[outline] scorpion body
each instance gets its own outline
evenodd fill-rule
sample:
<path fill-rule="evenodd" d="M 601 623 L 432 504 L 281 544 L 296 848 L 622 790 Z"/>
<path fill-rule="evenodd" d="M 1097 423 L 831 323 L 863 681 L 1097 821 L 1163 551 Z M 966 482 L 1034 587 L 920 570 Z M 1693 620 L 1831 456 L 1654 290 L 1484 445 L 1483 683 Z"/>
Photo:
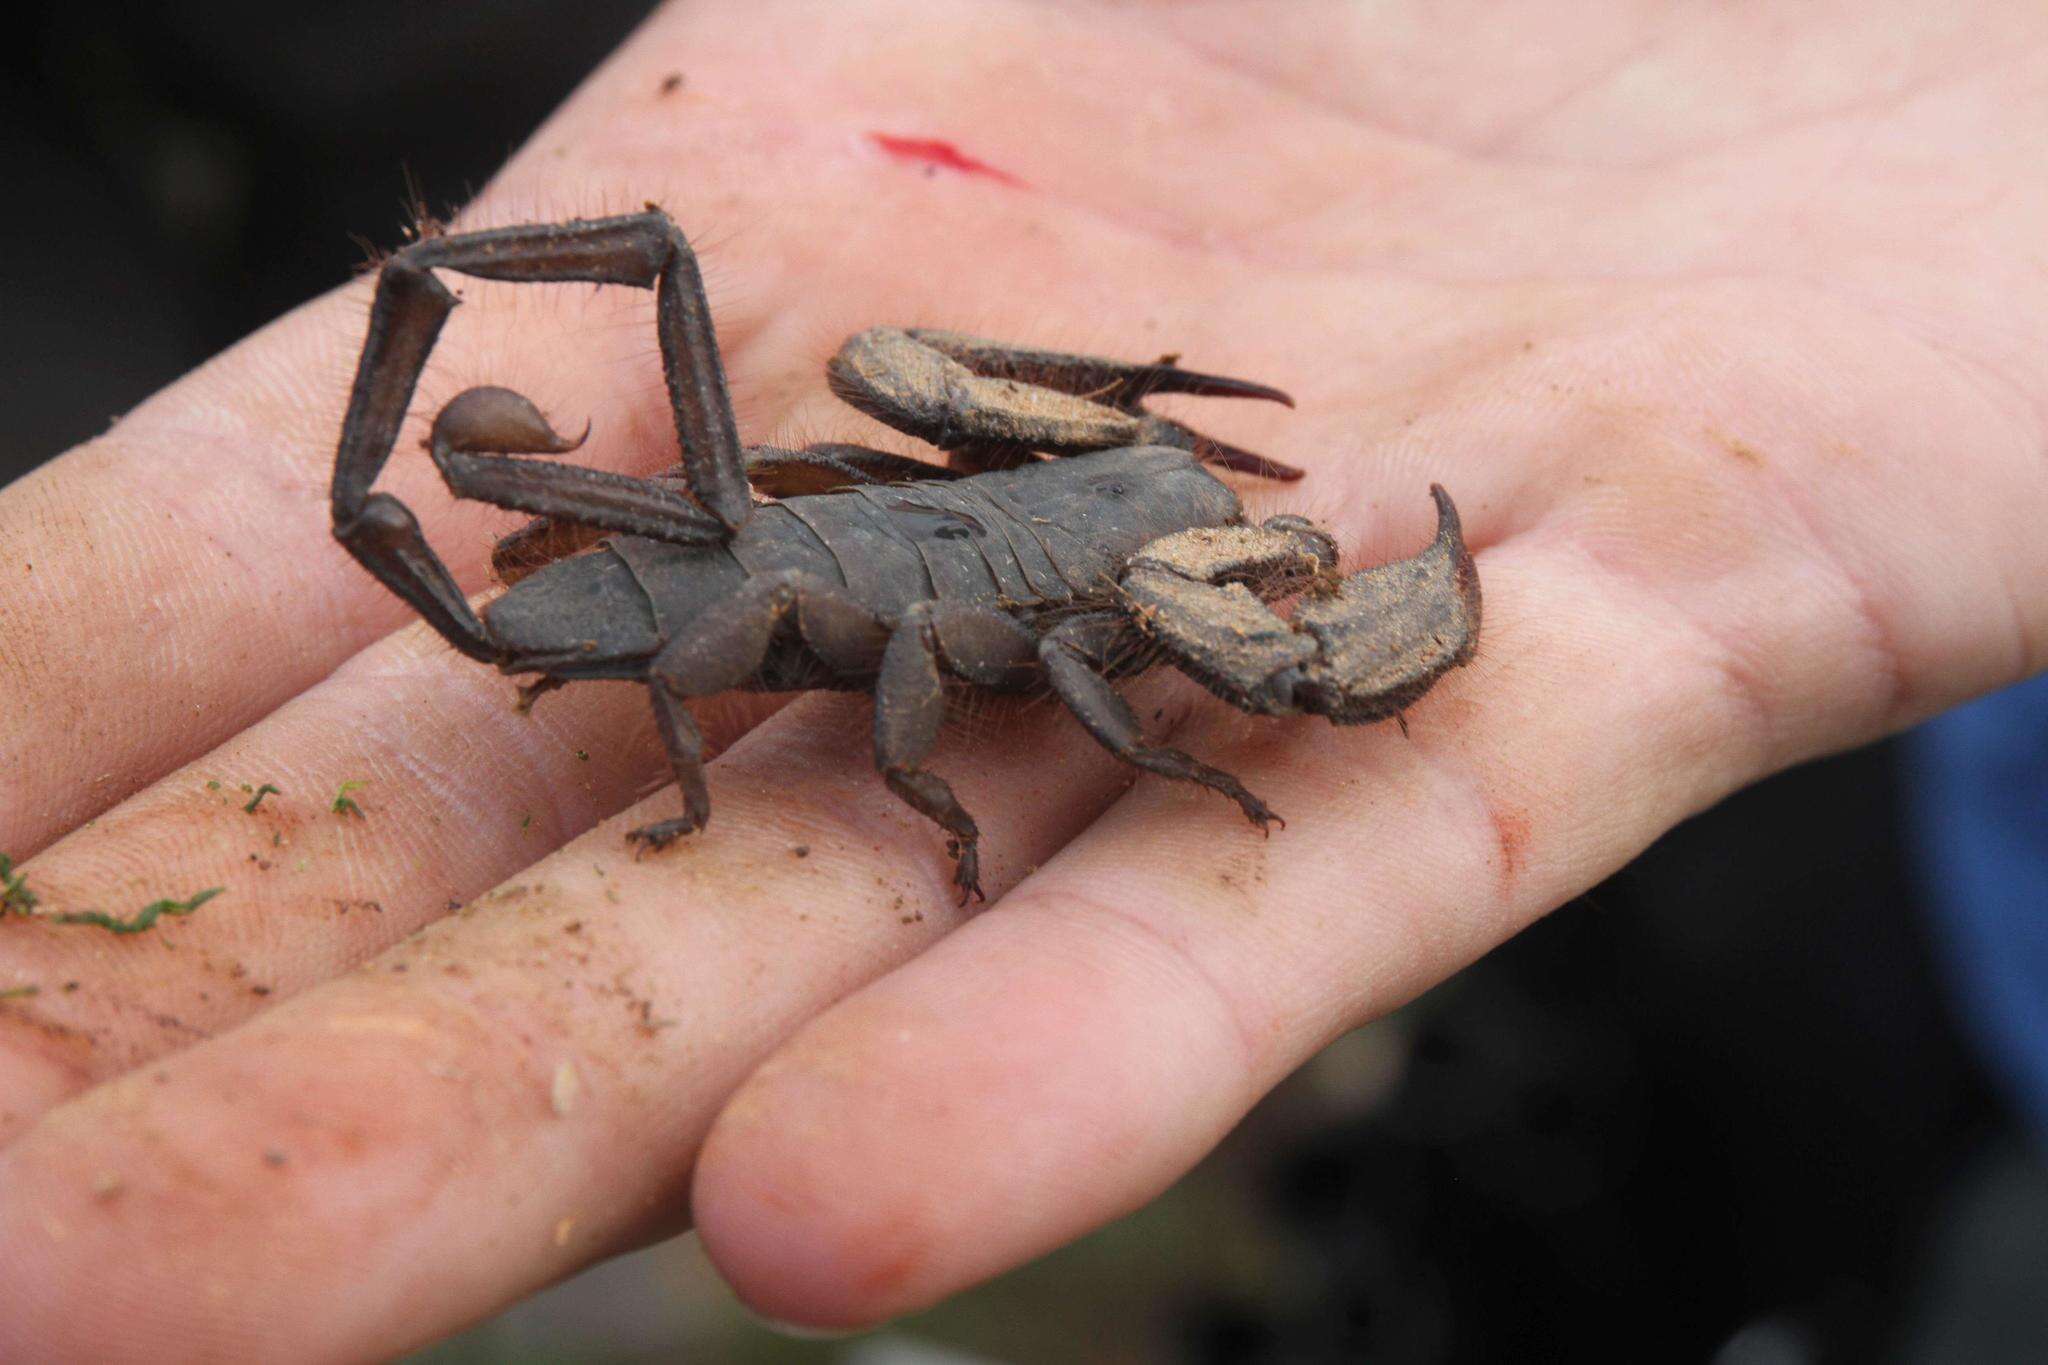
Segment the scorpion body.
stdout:
<path fill-rule="evenodd" d="M 337 457 L 333 501 L 336 538 L 465 654 L 513 673 L 538 675 L 525 696 L 577 679 L 643 679 L 684 801 L 682 815 L 632 832 L 655 848 L 703 826 L 711 810 L 690 698 L 732 690 L 868 690 L 876 696 L 875 761 L 891 790 L 950 834 L 962 896 L 979 894 L 976 824 L 943 779 L 922 766 L 944 721 L 946 684 L 1055 695 L 1099 742 L 1128 764 L 1229 795 L 1262 830 L 1278 818 L 1232 775 L 1147 740 L 1111 681 L 1168 660 L 1234 706 L 1269 715 L 1316 713 L 1343 724 L 1393 717 L 1473 652 L 1480 616 L 1478 580 L 1449 497 L 1436 488 L 1437 538 L 1417 557 L 1340 577 L 1334 539 L 1303 518 L 1282 515 L 1249 525 L 1237 496 L 1204 463 L 1283 480 L 1300 473 L 1144 410 L 1148 394 L 1170 392 L 1292 401 L 1263 385 L 1180 369 L 1172 357 L 1146 365 L 1016 347 L 943 332 L 877 328 L 854 336 L 827 366 L 831 387 L 852 404 L 949 452 L 951 468 L 842 443 L 796 450 L 740 446 L 694 255 L 663 212 L 622 218 L 485 231 L 419 241 L 385 261 Z M 572 451 L 528 400 L 504 388 L 471 388 L 435 418 L 427 447 L 454 493 L 540 514 L 500 544 L 494 562 L 509 591 L 476 614 L 401 502 L 372 490 L 453 296 L 432 275 L 437 267 L 495 279 L 585 281 L 651 287 L 682 464 L 650 479 L 514 457 Z M 1304 598 L 1287 619 L 1269 604 L 1297 592 Z"/>
<path fill-rule="evenodd" d="M 1125 564 L 1143 547 L 1176 530 L 1230 525 L 1243 519 L 1239 499 L 1186 452 L 1164 446 L 1105 451 L 1084 461 L 992 471 L 953 481 L 917 482 L 801 496 L 761 506 L 728 543 L 688 547 L 630 535 L 609 538 L 591 552 L 555 561 L 530 575 L 531 589 L 499 598 L 482 613 L 487 630 L 505 654 L 497 661 L 507 672 L 539 672 L 559 678 L 640 678 L 661 646 L 755 583 L 795 578 L 841 592 L 876 621 L 902 620 L 915 608 L 941 605 L 993 608 L 1028 626 L 1091 608 L 1103 608 Z M 791 618 L 774 633 L 756 671 L 736 686 L 758 691 L 872 690 L 876 670 L 820 657 Z M 1009 690 L 1027 690 L 1035 680 L 1019 677 Z"/>

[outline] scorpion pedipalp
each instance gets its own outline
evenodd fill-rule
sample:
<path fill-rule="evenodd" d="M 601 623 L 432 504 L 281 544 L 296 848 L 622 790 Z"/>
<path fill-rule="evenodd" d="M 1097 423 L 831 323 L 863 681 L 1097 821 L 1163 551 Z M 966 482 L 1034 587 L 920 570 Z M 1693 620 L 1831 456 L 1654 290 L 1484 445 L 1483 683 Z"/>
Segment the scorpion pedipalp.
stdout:
<path fill-rule="evenodd" d="M 1237 708 L 1260 714 L 1314 713 L 1342 725 L 1397 717 L 1449 670 L 1470 661 L 1482 615 L 1478 580 L 1455 506 L 1441 487 L 1432 485 L 1439 525 L 1431 545 L 1415 556 L 1336 579 L 1328 571 L 1335 561 L 1334 541 L 1299 517 L 1276 517 L 1259 527 L 1200 528 L 1165 537 L 1135 556 L 1122 585 L 1129 609 L 1142 630 L 1185 672 Z M 1315 580 L 1290 621 L 1266 604 L 1305 582 L 1305 574 Z"/>
<path fill-rule="evenodd" d="M 1145 398 L 1164 393 L 1258 399 L 1293 406 L 1291 396 L 1269 385 L 1182 369 L 1165 359 L 1145 365 L 1015 346 L 942 330 L 877 327 L 856 334 L 827 362 L 829 384 L 839 397 L 877 419 L 979 466 L 1014 464 L 1036 452 L 1066 457 L 1117 447 L 1161 445 L 1191 452 L 1205 462 L 1285 482 L 1302 477 L 1302 470 L 1221 441 L 1144 408 Z"/>

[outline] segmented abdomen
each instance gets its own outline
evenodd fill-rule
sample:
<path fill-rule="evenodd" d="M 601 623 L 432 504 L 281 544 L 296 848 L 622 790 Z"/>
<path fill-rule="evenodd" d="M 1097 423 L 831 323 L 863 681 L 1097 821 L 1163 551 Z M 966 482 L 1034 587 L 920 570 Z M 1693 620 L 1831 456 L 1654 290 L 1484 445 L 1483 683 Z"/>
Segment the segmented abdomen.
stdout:
<path fill-rule="evenodd" d="M 989 601 L 1024 607 L 1052 606 L 1100 594 L 1115 570 L 1105 554 L 1045 518 L 1031 517 L 976 482 L 893 484 L 790 499 L 778 505 L 828 554 L 839 576 L 862 602 L 889 619 L 921 600 Z M 789 527 L 771 535 L 742 535 L 732 547 L 745 568 L 757 572 L 787 566 Z"/>

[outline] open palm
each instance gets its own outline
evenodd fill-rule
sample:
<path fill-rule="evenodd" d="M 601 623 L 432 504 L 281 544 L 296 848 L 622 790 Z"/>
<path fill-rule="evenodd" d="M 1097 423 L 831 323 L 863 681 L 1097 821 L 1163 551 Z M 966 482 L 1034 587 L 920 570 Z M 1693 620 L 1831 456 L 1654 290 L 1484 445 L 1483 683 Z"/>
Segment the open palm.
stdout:
<path fill-rule="evenodd" d="M 1049 707 L 1022 708 L 948 738 L 933 762 L 982 821 L 987 912 L 958 911 L 942 842 L 874 779 L 856 701 L 712 705 L 711 827 L 637 862 L 623 834 L 673 808 L 642 688 L 582 684 L 517 714 L 507 680 L 454 654 L 331 542 L 325 484 L 369 295 L 361 282 L 289 315 L 152 400 L 110 432 L 0 494 L 0 840 L 45 911 L 115 910 L 222 886 L 202 910 L 134 937 L 10 918 L 0 930 L 0 1015 L 0 1356 L 375 1356 L 432 1338 L 602 1256 L 693 1221 L 739 1293 L 771 1317 L 826 1326 L 875 1322 L 981 1280 L 1152 1198 L 1321 1043 L 1407 1000 L 1627 860 L 1678 819 L 1789 762 L 1874 737 L 2043 667 L 2048 652 L 2043 443 L 2048 21 L 2019 7 L 1742 7 L 1252 4 L 795 3 L 665 9 L 538 134 L 464 217 L 462 227 L 666 207 L 699 245 L 746 439 L 891 441 L 828 397 L 821 362 L 848 332 L 915 323 L 1243 375 L 1292 390 L 1296 413 L 1179 400 L 1175 412 L 1311 472 L 1301 485 L 1241 488 L 1258 510 L 1316 515 L 1367 561 L 1413 552 L 1429 532 L 1431 481 L 1456 495 L 1487 591 L 1481 653 L 1412 712 L 1412 733 L 1245 719 L 1164 678 L 1132 689 L 1176 744 L 1239 774 L 1290 823 L 1262 841 L 1227 801 L 1125 771 Z M 422 388 L 416 425 L 470 384 L 507 383 L 592 440 L 576 458 L 642 472 L 673 462 L 644 294 L 470 283 Z M 412 505 L 466 589 L 481 592 L 502 512 L 448 501 L 409 430 L 383 484 Z"/>

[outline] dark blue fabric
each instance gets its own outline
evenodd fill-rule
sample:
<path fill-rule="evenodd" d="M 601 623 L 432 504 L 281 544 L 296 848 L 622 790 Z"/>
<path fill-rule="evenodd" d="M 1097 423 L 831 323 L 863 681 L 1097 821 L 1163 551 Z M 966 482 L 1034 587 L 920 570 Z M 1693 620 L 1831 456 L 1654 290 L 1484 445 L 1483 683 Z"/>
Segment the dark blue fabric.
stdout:
<path fill-rule="evenodd" d="M 2048 675 L 1952 711 L 1909 735 L 1908 814 L 1938 943 L 1963 1019 L 1989 1066 L 2041 1140 L 2048 1143 Z"/>

